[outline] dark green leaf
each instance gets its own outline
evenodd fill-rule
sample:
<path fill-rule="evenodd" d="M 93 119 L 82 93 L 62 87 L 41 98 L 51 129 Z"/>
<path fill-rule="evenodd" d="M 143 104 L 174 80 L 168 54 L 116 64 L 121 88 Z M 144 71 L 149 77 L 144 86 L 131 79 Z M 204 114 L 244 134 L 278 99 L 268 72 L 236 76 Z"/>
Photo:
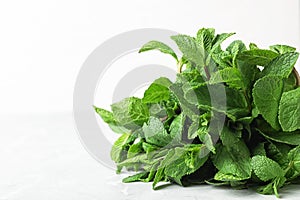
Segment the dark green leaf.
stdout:
<path fill-rule="evenodd" d="M 278 110 L 279 102 L 281 97 L 283 86 L 283 82 L 281 78 L 276 76 L 268 76 L 260 79 L 255 83 L 253 91 L 253 99 L 256 106 L 259 111 L 259 112 L 264 118 L 274 129 L 279 130 L 280 128 L 279 122 L 278 119 Z"/>
<path fill-rule="evenodd" d="M 297 60 L 299 55 L 299 53 L 295 52 L 290 52 L 288 53 L 287 53 L 280 55 L 267 65 L 262 72 L 264 76 L 270 76 L 270 75 L 283 77 L 284 78 L 288 78 L 288 77 L 292 71 Z"/>
<path fill-rule="evenodd" d="M 279 121 L 283 131 L 294 131 L 298 129 L 300 129 L 300 86 L 299 88 L 286 92 L 283 93 L 280 101 L 279 110 Z"/>

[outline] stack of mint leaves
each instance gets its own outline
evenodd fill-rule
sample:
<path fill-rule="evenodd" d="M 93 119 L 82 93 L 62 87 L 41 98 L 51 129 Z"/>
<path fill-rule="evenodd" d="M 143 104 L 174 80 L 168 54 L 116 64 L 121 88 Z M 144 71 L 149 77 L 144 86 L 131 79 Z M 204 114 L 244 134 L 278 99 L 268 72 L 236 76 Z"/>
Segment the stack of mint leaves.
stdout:
<path fill-rule="evenodd" d="M 183 186 L 198 184 L 224 185 L 238 189 L 253 188 L 262 194 L 274 194 L 278 197 L 278 190 L 286 185 L 300 183 L 300 89 L 294 66 L 299 55 L 295 48 L 285 45 L 274 45 L 265 50 L 260 48 L 255 44 L 251 42 L 248 48 L 241 40 L 235 40 L 225 48 L 220 44 L 234 33 L 215 34 L 214 28 L 201 28 L 195 37 L 180 34 L 171 37 L 182 53 L 181 58 L 167 45 L 158 41 L 150 41 L 141 48 L 140 52 L 155 50 L 171 55 L 177 62 L 178 73 L 175 82 L 171 82 L 168 78 L 162 77 L 154 81 L 144 93 L 143 98 L 129 97 L 111 105 L 111 111 L 96 107 L 95 110 L 114 132 L 120 134 L 119 138 L 114 144 L 111 151 L 111 157 L 117 166 L 117 174 L 124 168 L 137 173 L 122 180 L 126 183 L 138 181 L 145 182 L 153 182 L 153 189 L 161 188 L 165 184 L 173 183 Z"/>

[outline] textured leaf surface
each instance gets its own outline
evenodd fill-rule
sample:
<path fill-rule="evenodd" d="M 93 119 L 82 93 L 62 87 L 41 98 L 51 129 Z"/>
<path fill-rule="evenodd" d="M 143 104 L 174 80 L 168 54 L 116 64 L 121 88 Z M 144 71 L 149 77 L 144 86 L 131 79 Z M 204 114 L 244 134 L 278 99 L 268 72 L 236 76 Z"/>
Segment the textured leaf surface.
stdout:
<path fill-rule="evenodd" d="M 286 92 L 283 93 L 280 101 L 279 110 L 279 121 L 283 130 L 286 131 L 294 131 L 298 129 L 300 129 L 300 88 L 299 88 Z"/>
<path fill-rule="evenodd" d="M 282 92 L 283 86 L 283 82 L 281 78 L 280 77 L 272 76 L 268 76 L 260 79 L 255 83 L 253 91 L 253 99 L 256 106 L 259 111 L 259 112 L 270 125 L 275 129 L 280 129 L 280 127 L 278 119 L 278 108 Z"/>

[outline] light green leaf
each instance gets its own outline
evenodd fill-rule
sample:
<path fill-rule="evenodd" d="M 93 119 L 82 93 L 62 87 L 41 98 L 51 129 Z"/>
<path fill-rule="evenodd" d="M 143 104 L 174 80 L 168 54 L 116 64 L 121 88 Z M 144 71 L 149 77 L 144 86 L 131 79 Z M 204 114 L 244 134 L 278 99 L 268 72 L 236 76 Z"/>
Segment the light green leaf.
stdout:
<path fill-rule="evenodd" d="M 114 162 L 119 163 L 125 159 L 126 157 L 129 146 L 136 138 L 131 134 L 127 134 L 125 133 L 115 141 L 114 145 L 112 146 L 111 153 L 111 157 Z"/>
<path fill-rule="evenodd" d="M 172 84 L 170 80 L 166 78 L 162 77 L 152 83 L 146 91 L 145 91 L 143 99 L 142 98 L 143 103 L 158 103 L 160 102 L 169 100 L 170 96 L 170 91 L 168 87 Z"/>
<path fill-rule="evenodd" d="M 129 97 L 131 98 L 126 98 L 123 100 L 119 102 L 112 104 L 111 106 L 113 113 L 114 117 L 119 124 L 129 129 L 136 129 L 141 127 L 144 123 L 148 121 L 149 117 L 149 111 L 148 107 L 144 104 L 143 103 L 141 99 L 134 97 Z"/>
<path fill-rule="evenodd" d="M 146 123 L 145 123 L 142 128 L 144 133 L 145 138 L 147 142 L 161 147 L 165 146 L 171 142 L 172 140 L 171 135 L 168 134 L 164 127 L 163 123 L 157 118 L 151 116 L 149 120 L 148 126 Z"/>
<path fill-rule="evenodd" d="M 167 45 L 159 41 L 151 41 L 149 42 L 142 46 L 142 47 L 139 51 L 139 53 L 151 50 L 158 50 L 162 52 L 163 53 L 169 54 L 170 55 L 178 61 L 177 55 L 176 54 L 173 50 L 172 48 L 171 48 Z"/>
<path fill-rule="evenodd" d="M 251 165 L 255 174 L 260 180 L 264 181 L 268 181 L 273 179 L 277 177 L 284 177 L 284 170 L 280 167 L 278 163 L 264 156 L 257 155 L 252 158 Z"/>
<path fill-rule="evenodd" d="M 198 30 L 197 34 L 197 38 L 196 39 L 197 43 L 207 51 L 209 51 L 211 49 L 213 40 L 215 35 L 215 29 L 211 28 L 203 28 L 199 30 Z"/>
<path fill-rule="evenodd" d="M 203 67 L 205 64 L 205 60 L 204 62 L 205 57 L 204 52 L 204 48 L 199 45 L 194 38 L 186 35 L 178 35 L 174 36 L 171 36 L 171 39 L 175 41 L 183 55 L 186 59 L 194 63 L 198 66 Z"/>
<path fill-rule="evenodd" d="M 295 52 L 296 50 L 296 48 L 290 46 L 284 45 L 275 45 L 268 47 L 273 51 L 277 53 L 282 54 L 290 52 Z"/>
<path fill-rule="evenodd" d="M 182 138 L 182 134 L 184 130 L 184 125 L 186 118 L 182 113 L 176 117 L 172 122 L 169 129 L 170 129 L 170 135 L 174 141 L 172 142 L 176 144 L 177 144 L 181 142 Z"/>
<path fill-rule="evenodd" d="M 236 33 L 224 33 L 220 34 L 217 34 L 213 40 L 212 45 L 211 51 L 209 52 L 214 52 L 221 44 L 224 41 L 229 37 L 235 34 Z"/>
<path fill-rule="evenodd" d="M 146 178 L 148 176 L 149 172 L 140 172 L 140 173 L 127 177 L 122 180 L 123 183 L 128 183 L 137 181 L 141 181 L 141 180 Z"/>
<path fill-rule="evenodd" d="M 129 147 L 127 155 L 127 158 L 131 158 L 137 155 L 138 154 L 142 153 L 143 152 L 143 148 L 142 147 L 143 141 L 140 141 L 140 142 L 133 144 Z"/>

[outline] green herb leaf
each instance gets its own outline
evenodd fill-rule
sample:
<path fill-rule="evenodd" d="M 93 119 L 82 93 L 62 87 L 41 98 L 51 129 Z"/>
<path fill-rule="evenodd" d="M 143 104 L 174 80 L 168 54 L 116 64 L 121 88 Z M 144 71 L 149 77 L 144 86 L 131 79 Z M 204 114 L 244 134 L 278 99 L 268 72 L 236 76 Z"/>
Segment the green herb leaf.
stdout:
<path fill-rule="evenodd" d="M 198 66 L 203 67 L 205 64 L 205 60 L 204 47 L 199 45 L 196 41 L 195 38 L 185 35 L 178 35 L 174 36 L 171 36 L 171 40 L 172 39 L 175 41 L 179 48 L 185 58 L 186 59 L 194 63 Z"/>
<path fill-rule="evenodd" d="M 287 53 L 280 55 L 271 62 L 263 69 L 262 74 L 265 76 L 271 76 L 269 75 L 284 77 L 282 78 L 286 78 L 289 76 L 292 71 L 295 64 L 299 56 L 299 53 L 294 52 L 291 52 Z"/>
<path fill-rule="evenodd" d="M 264 156 L 257 155 L 252 158 L 251 165 L 253 169 L 254 172 L 258 178 L 265 182 L 273 179 L 277 177 L 283 177 L 284 175 L 284 171 L 279 165 L 279 164 L 272 160 Z"/>
<path fill-rule="evenodd" d="M 268 76 L 260 79 L 255 83 L 253 91 L 253 99 L 255 104 L 257 108 L 264 118 L 274 129 L 279 130 L 280 126 L 278 120 L 278 110 L 279 102 L 281 97 L 283 86 L 283 82 L 281 78 L 276 76 Z"/>
<path fill-rule="evenodd" d="M 157 41 L 151 41 L 149 42 L 142 46 L 142 47 L 139 51 L 139 53 L 151 50 L 158 50 L 162 52 L 163 53 L 169 54 L 170 55 L 178 61 L 177 55 L 176 54 L 173 50 L 172 48 L 171 48 L 167 45 L 161 42 Z"/>
<path fill-rule="evenodd" d="M 283 93 L 280 101 L 279 110 L 279 121 L 281 126 L 284 131 L 294 131 L 298 129 L 300 129 L 300 88 L 299 88 L 286 92 Z"/>

